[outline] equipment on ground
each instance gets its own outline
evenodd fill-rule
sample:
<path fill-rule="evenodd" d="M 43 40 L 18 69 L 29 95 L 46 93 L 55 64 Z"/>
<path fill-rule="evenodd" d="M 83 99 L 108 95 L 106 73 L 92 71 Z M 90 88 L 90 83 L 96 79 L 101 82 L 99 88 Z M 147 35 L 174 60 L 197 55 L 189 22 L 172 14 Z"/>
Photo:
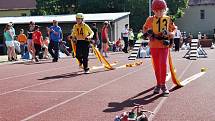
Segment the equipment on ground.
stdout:
<path fill-rule="evenodd" d="M 200 44 L 199 46 L 199 40 L 197 39 L 192 39 L 191 42 L 191 46 L 187 53 L 185 54 L 183 58 L 186 58 L 192 60 L 197 60 L 197 58 L 207 58 L 207 54 L 201 46 Z"/>
<path fill-rule="evenodd" d="M 130 52 L 130 57 L 129 55 L 128 60 L 137 60 L 135 59 L 139 56 L 138 55 L 141 45 L 143 41 L 144 40 L 138 40 L 136 41 L 131 53 Z"/>
<path fill-rule="evenodd" d="M 119 116 L 116 116 L 114 120 L 115 121 L 148 121 L 149 119 L 148 120 L 148 115 L 145 113 L 154 114 L 153 112 L 146 110 L 144 110 L 143 105 L 135 104 L 137 106 L 134 106 L 130 111 L 126 112 L 125 112 Z"/>
<path fill-rule="evenodd" d="M 149 40 L 137 40 L 135 43 L 134 47 L 131 52 L 128 58 L 128 60 L 136 60 L 138 58 L 150 58 L 150 50 L 148 46 L 147 47 L 148 41 Z"/>

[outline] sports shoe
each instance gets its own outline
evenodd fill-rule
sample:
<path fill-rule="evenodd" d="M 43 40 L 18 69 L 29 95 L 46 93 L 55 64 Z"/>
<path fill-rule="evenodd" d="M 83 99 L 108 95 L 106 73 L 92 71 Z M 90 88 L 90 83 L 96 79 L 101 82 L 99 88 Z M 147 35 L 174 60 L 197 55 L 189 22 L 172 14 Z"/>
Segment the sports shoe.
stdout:
<path fill-rule="evenodd" d="M 91 71 L 87 70 L 83 72 L 86 74 L 89 74 L 90 72 Z"/>
<path fill-rule="evenodd" d="M 155 86 L 153 94 L 154 93 L 155 94 L 159 94 L 161 88 L 158 84 L 157 86 Z"/>
<path fill-rule="evenodd" d="M 36 57 L 35 56 L 35 61 L 38 62 L 39 62 L 38 58 Z"/>
<path fill-rule="evenodd" d="M 58 62 L 58 59 L 53 59 L 52 62 Z"/>
<path fill-rule="evenodd" d="M 162 95 L 165 97 L 168 97 L 169 95 L 169 91 L 166 85 L 162 85 L 161 88 L 162 92 L 163 91 Z"/>
<path fill-rule="evenodd" d="M 90 72 L 88 67 L 87 69 L 84 69 L 84 73 L 87 74 L 91 73 Z"/>

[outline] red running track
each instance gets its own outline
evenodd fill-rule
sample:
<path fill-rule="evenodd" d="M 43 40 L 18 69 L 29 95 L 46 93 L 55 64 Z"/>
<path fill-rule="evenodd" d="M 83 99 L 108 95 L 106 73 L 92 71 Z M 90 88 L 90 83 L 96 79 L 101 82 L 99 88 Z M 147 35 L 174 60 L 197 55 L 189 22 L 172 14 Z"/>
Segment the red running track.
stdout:
<path fill-rule="evenodd" d="M 84 75 L 78 67 L 74 59 L 68 58 L 62 59 L 57 63 L 52 63 L 48 60 L 35 64 L 29 62 L 12 64 L 6 64 L 0 65 L 0 121 L 112 121 L 115 116 L 131 109 L 134 105 L 136 103 L 144 105 L 146 110 L 154 111 L 156 114 L 149 117 L 154 121 L 177 121 L 181 120 L 192 121 L 213 121 L 215 116 L 214 112 L 215 108 L 214 102 L 215 98 L 215 94 L 213 93 L 215 90 L 214 74 L 215 70 L 214 66 L 215 58 L 215 54 L 214 50 L 207 50 L 209 58 L 201 59 L 194 61 L 187 60 L 182 58 L 186 51 L 176 52 L 172 53 L 175 66 L 177 70 L 177 75 L 183 80 L 199 72 L 202 67 L 208 68 L 207 73 L 201 77 L 193 81 L 184 87 L 175 89 L 170 79 L 167 83 L 169 88 L 173 88 L 169 97 L 168 98 L 157 95 L 152 95 L 153 89 L 155 82 L 154 72 L 153 72 L 150 59 L 142 59 L 144 65 L 130 68 L 122 68 L 105 72 L 105 69 L 91 70 L 91 74 Z M 118 61 L 116 67 L 130 62 L 126 59 L 128 55 L 123 54 L 110 55 L 108 59 L 110 63 Z M 94 57 L 90 57 L 90 66 L 101 66 Z"/>

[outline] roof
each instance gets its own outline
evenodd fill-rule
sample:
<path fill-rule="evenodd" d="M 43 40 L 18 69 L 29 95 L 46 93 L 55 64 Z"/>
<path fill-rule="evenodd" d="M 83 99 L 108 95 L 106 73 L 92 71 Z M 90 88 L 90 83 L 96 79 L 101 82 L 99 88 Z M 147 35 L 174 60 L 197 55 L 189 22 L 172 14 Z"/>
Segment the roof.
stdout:
<path fill-rule="evenodd" d="M 203 5 L 215 5 L 215 0 L 189 0 L 189 6 Z"/>
<path fill-rule="evenodd" d="M 27 9 L 36 9 L 36 0 L 0 0 L 0 10 L 12 10 Z"/>
<path fill-rule="evenodd" d="M 29 21 L 34 21 L 36 23 L 50 23 L 54 20 L 56 20 L 60 23 L 69 23 L 76 22 L 75 14 L 71 15 L 58 15 L 40 16 L 31 16 L 13 17 L 0 17 L 0 24 L 5 24 L 9 22 L 13 22 L 15 24 L 23 24 L 31 22 Z M 122 18 L 129 15 L 131 13 L 129 12 L 122 12 L 120 13 L 106 13 L 88 14 L 84 14 L 85 19 L 84 17 L 85 22 L 97 22 L 110 21 L 114 21 L 118 19 Z"/>

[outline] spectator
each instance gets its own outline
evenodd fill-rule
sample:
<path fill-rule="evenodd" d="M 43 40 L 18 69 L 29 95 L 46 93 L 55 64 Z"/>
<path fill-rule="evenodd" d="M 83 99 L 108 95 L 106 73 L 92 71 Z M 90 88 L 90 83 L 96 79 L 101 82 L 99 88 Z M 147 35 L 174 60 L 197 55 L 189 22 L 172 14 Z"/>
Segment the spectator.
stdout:
<path fill-rule="evenodd" d="M 187 44 L 187 36 L 185 30 L 182 35 L 183 42 L 186 46 Z"/>
<path fill-rule="evenodd" d="M 27 44 L 27 38 L 25 34 L 24 35 L 24 31 L 22 28 L 20 31 L 20 35 L 19 33 L 17 40 L 18 38 L 18 42 L 20 42 L 21 56 L 22 60 L 24 58 L 25 50 L 25 48 Z"/>
<path fill-rule="evenodd" d="M 213 35 L 213 44 L 215 44 L 215 32 Z"/>
<path fill-rule="evenodd" d="M 5 43 L 7 48 L 8 60 L 11 61 L 12 61 L 14 57 L 15 60 L 16 57 L 14 43 L 13 37 L 14 39 L 13 32 L 11 30 L 11 24 L 7 24 L 4 30 Z"/>
<path fill-rule="evenodd" d="M 206 40 L 207 39 L 207 35 L 205 34 L 203 34 L 203 39 Z"/>
<path fill-rule="evenodd" d="M 17 41 L 15 41 L 16 39 L 16 34 L 15 30 L 13 26 L 14 26 L 13 22 L 9 22 L 10 27 L 11 25 L 10 29 L 12 30 L 10 30 L 12 34 L 13 38 L 14 45 L 15 51 L 15 57 L 16 58 L 12 57 L 13 58 L 11 59 L 16 61 L 17 60 L 16 49 L 17 47 L 17 50 L 20 50 L 18 46 L 17 45 Z M 18 44 L 19 44 L 19 43 L 18 42 Z"/>
<path fill-rule="evenodd" d="M 106 58 L 107 56 L 107 52 L 109 47 L 108 42 L 109 42 L 108 31 L 108 21 L 105 21 L 103 26 L 102 29 L 101 36 L 102 34 L 102 55 L 104 52 L 105 56 Z"/>
<path fill-rule="evenodd" d="M 129 44 L 130 50 L 132 50 L 134 46 L 135 43 L 133 29 L 131 27 L 129 30 Z"/>
<path fill-rule="evenodd" d="M 15 36 L 14 39 L 14 44 L 16 57 L 17 59 L 17 54 L 20 54 L 21 52 L 20 45 L 20 41 L 19 43 L 17 38 L 19 37 Z"/>
<path fill-rule="evenodd" d="M 116 42 L 115 44 L 116 46 L 116 51 L 122 51 L 122 46 L 123 46 L 121 41 L 122 41 L 120 37 Z"/>
<path fill-rule="evenodd" d="M 176 29 L 177 29 L 174 37 L 175 51 L 179 51 L 180 45 L 181 32 L 180 31 L 177 26 Z"/>
<path fill-rule="evenodd" d="M 62 41 L 62 30 L 60 26 L 58 26 L 58 22 L 55 20 L 53 20 L 53 26 L 52 26 L 48 28 L 47 29 L 50 36 L 50 41 L 49 45 L 48 50 L 51 55 L 53 59 L 53 62 L 57 62 L 59 57 L 59 42 Z M 54 53 L 53 51 L 54 49 Z"/>
<path fill-rule="evenodd" d="M 138 34 L 137 35 L 137 40 L 139 40 L 143 39 L 143 33 L 142 29 L 140 29 Z"/>
<path fill-rule="evenodd" d="M 198 39 L 201 40 L 202 39 L 202 35 L 200 31 L 198 34 Z"/>
<path fill-rule="evenodd" d="M 93 23 L 92 30 L 94 33 L 94 35 L 92 39 L 93 44 L 96 48 L 99 44 L 99 39 L 98 32 L 98 28 L 96 27 L 96 23 Z"/>
<path fill-rule="evenodd" d="M 49 37 L 45 37 L 47 38 L 43 39 L 42 45 L 43 53 L 44 51 L 43 56 L 44 59 L 48 59 L 49 58 L 48 53 L 48 46 L 50 42 Z"/>
<path fill-rule="evenodd" d="M 122 51 L 126 53 L 128 53 L 128 49 L 127 51 L 128 47 L 128 39 L 129 35 L 128 24 L 125 24 L 125 27 L 122 32 L 122 37 L 124 41 L 125 46 L 124 47 Z"/>
<path fill-rule="evenodd" d="M 37 24 L 35 27 L 35 31 L 33 32 L 32 39 L 33 45 L 34 47 L 32 56 L 34 60 L 35 59 L 36 62 L 39 62 L 38 58 L 35 56 L 39 56 L 39 58 L 43 58 L 41 57 L 42 55 L 42 50 L 41 52 L 42 48 L 42 41 L 43 37 L 42 39 L 42 34 L 39 29 L 39 27 Z"/>
<path fill-rule="evenodd" d="M 30 53 L 32 56 L 34 48 L 32 40 L 32 36 L 34 31 L 35 25 L 36 24 L 32 21 L 30 21 L 29 28 L 27 34 L 27 38 L 28 38 L 27 43 L 29 58 L 30 60 Z"/>
<path fill-rule="evenodd" d="M 14 38 L 16 35 L 16 34 L 15 30 L 13 26 L 14 26 L 13 22 L 9 22 L 10 27 L 11 25 L 11 30 L 13 38 L 14 40 Z"/>

